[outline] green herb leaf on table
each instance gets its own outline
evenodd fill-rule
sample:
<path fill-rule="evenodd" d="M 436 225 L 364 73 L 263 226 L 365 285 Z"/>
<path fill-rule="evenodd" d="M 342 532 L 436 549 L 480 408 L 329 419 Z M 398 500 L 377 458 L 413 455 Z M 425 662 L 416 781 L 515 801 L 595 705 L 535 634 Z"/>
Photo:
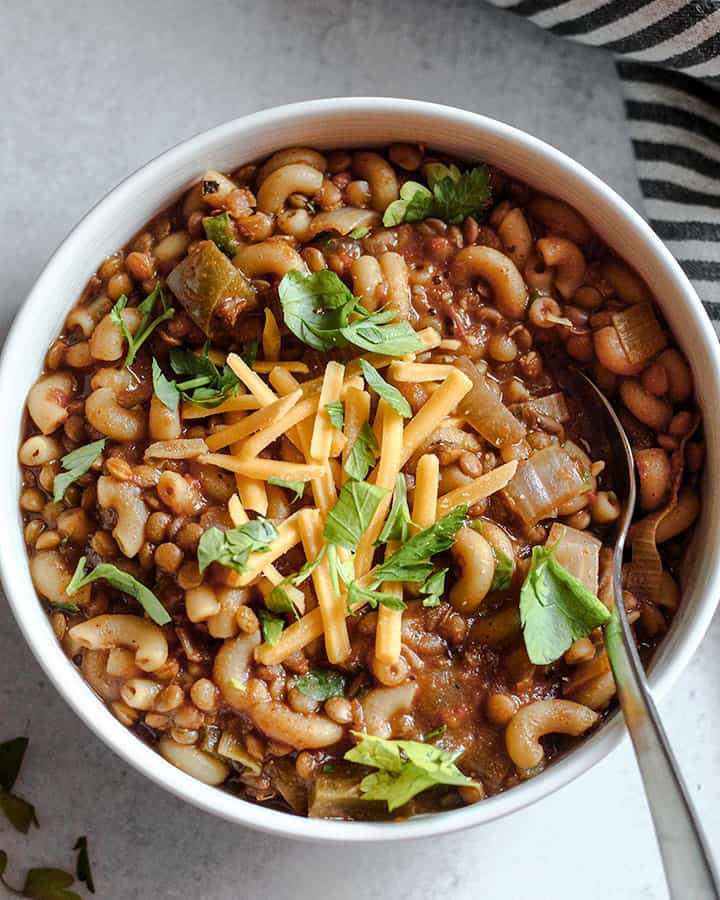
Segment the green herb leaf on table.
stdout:
<path fill-rule="evenodd" d="M 124 294 L 117 300 L 110 313 L 111 321 L 119 327 L 128 345 L 128 349 L 124 364 L 127 368 L 132 365 L 141 347 L 159 325 L 175 315 L 175 309 L 167 304 L 159 281 L 152 292 L 138 305 L 137 310 L 141 316 L 140 324 L 134 336 L 130 332 L 121 314 L 127 306 L 128 300 Z M 154 308 L 159 299 L 161 303 L 162 311 L 158 316 L 153 318 Z"/>
<path fill-rule="evenodd" d="M 355 605 L 359 603 L 367 603 L 373 610 L 381 605 L 393 610 L 402 610 L 406 608 L 406 605 L 400 597 L 370 588 L 362 587 L 357 581 L 353 581 L 349 586 L 347 598 L 348 609 L 352 610 Z"/>
<path fill-rule="evenodd" d="M 472 786 L 477 784 L 457 768 L 456 761 L 458 754 L 445 751 L 431 744 L 416 741 L 388 740 L 353 732 L 361 741 L 344 755 L 348 761 L 375 768 L 380 771 L 367 775 L 361 782 L 360 789 L 363 799 L 386 801 L 390 812 L 402 806 L 419 793 L 435 785 Z"/>
<path fill-rule="evenodd" d="M 70 582 L 65 589 L 65 593 L 70 596 L 89 584 L 101 579 L 107 581 L 112 587 L 125 593 L 137 600 L 151 619 L 158 625 L 163 625 L 170 622 L 171 618 L 166 609 L 151 590 L 128 573 L 109 563 L 101 563 L 89 572 L 85 573 L 86 557 L 82 556 L 79 560 L 75 571 Z"/>
<path fill-rule="evenodd" d="M 411 181 L 405 183 L 400 190 L 400 198 L 387 207 L 383 216 L 383 223 L 387 228 L 406 222 L 418 221 L 433 216 L 441 219 L 449 224 L 460 224 L 469 216 L 481 217 L 491 200 L 490 175 L 488 168 L 482 165 L 462 174 L 455 165 L 449 167 L 439 163 L 425 165 L 424 173 L 430 187 Z"/>
<path fill-rule="evenodd" d="M 288 489 L 294 493 L 293 501 L 301 499 L 305 491 L 306 483 L 302 481 L 288 480 L 273 476 L 267 479 L 267 483 L 276 486 Z"/>
<path fill-rule="evenodd" d="M 364 359 L 360 359 L 360 366 L 368 386 L 392 408 L 397 413 L 404 418 L 410 418 L 412 415 L 412 410 L 409 403 L 397 388 L 389 384 L 371 364 Z"/>
<path fill-rule="evenodd" d="M 374 467 L 376 460 L 376 453 L 379 448 L 377 439 L 369 423 L 365 422 L 358 433 L 345 462 L 344 469 L 350 478 L 361 481 L 366 478 L 369 470 Z"/>
<path fill-rule="evenodd" d="M 423 607 L 435 607 L 439 606 L 445 590 L 445 581 L 449 568 L 444 568 L 434 572 L 432 575 L 427 578 L 420 588 L 420 594 L 425 595 L 422 603 Z"/>
<path fill-rule="evenodd" d="M 343 697 L 345 690 L 346 678 L 341 672 L 331 669 L 325 670 L 313 670 L 294 679 L 292 686 L 306 696 L 317 701 L 322 702 L 335 697 Z"/>
<path fill-rule="evenodd" d="M 314 349 L 324 351 L 352 343 L 364 349 L 392 355 L 399 355 L 421 349 L 424 345 L 408 322 L 394 322 L 397 312 L 389 309 L 368 313 L 336 273 L 326 269 L 308 275 L 298 270 L 291 270 L 281 280 L 278 290 L 286 326 L 297 338 Z M 353 315 L 358 317 L 351 321 Z"/>
<path fill-rule="evenodd" d="M 234 256 L 241 247 L 235 235 L 230 218 L 230 214 L 226 211 L 217 215 L 203 219 L 203 226 L 207 239 L 213 241 L 219 249 L 229 257 Z"/>
<path fill-rule="evenodd" d="M 269 549 L 270 544 L 277 536 L 277 530 L 271 522 L 261 516 L 232 529 L 225 530 L 215 527 L 208 528 L 200 538 L 197 554 L 199 569 L 202 573 L 212 562 L 217 562 L 238 572 L 244 572 L 251 552 L 263 552 Z"/>
<path fill-rule="evenodd" d="M 448 549 L 452 546 L 455 533 L 463 526 L 467 513 L 467 506 L 463 505 L 457 507 L 431 526 L 413 536 L 387 559 L 377 567 L 374 573 L 374 580 L 376 584 L 386 581 L 425 581 L 434 571 L 434 566 L 429 561 L 432 556 Z"/>
<path fill-rule="evenodd" d="M 154 393 L 163 405 L 171 411 L 176 412 L 179 404 L 180 396 L 176 381 L 170 381 L 164 375 L 156 359 L 152 358 L 152 376 Z"/>
<path fill-rule="evenodd" d="M 73 884 L 75 879 L 70 873 L 54 868 L 36 868 L 28 871 L 22 892 L 22 896 L 36 900 L 82 900 L 76 892 L 65 890 Z"/>
<path fill-rule="evenodd" d="M 548 664 L 560 658 L 574 640 L 587 636 L 597 627 L 610 621 L 610 613 L 605 605 L 555 559 L 554 548 L 535 546 L 532 553 L 531 565 L 520 592 L 520 614 L 525 644 L 530 661 L 538 666 Z"/>
<path fill-rule="evenodd" d="M 103 452 L 107 439 L 104 438 L 77 448 L 61 458 L 61 465 L 63 470 L 56 475 L 53 482 L 53 499 L 55 503 L 62 500 L 68 487 L 84 475 Z"/>
<path fill-rule="evenodd" d="M 342 431 L 344 424 L 344 407 L 342 401 L 338 400 L 325 405 L 324 408 L 333 427 L 339 431 Z"/>
<path fill-rule="evenodd" d="M 12 826 L 21 833 L 26 834 L 32 824 L 38 825 L 34 806 L 22 798 L 11 792 L 13 788 L 21 768 L 29 741 L 27 737 L 19 737 L 0 744 L 0 809 Z"/>
<path fill-rule="evenodd" d="M 78 854 L 76 865 L 76 877 L 78 881 L 86 884 L 87 888 L 91 893 L 95 894 L 95 887 L 89 857 L 87 839 L 85 836 L 79 836 L 73 848 Z"/>
<path fill-rule="evenodd" d="M 360 481 L 348 481 L 341 489 L 337 502 L 327 515 L 323 534 L 327 543 L 336 544 L 352 551 L 356 550 L 358 542 L 367 529 L 382 499 L 388 492 L 383 488 Z"/>
<path fill-rule="evenodd" d="M 15 829 L 20 833 L 27 834 L 32 824 L 38 826 L 37 818 L 34 805 L 25 800 L 19 796 L 3 789 L 0 789 L 0 809 L 6 818 Z"/>
<path fill-rule="evenodd" d="M 390 511 L 376 542 L 376 546 L 393 540 L 404 542 L 408 539 L 410 525 L 412 525 L 407 499 L 407 488 L 404 476 L 398 472 Z"/>
<path fill-rule="evenodd" d="M 278 642 L 285 626 L 285 621 L 281 618 L 261 609 L 257 612 L 260 619 L 264 641 L 271 646 L 275 646 Z"/>
<path fill-rule="evenodd" d="M 0 787 L 7 791 L 12 791 L 13 787 L 21 769 L 23 761 L 29 742 L 28 737 L 17 737 L 0 744 Z"/>
<path fill-rule="evenodd" d="M 177 376 L 188 376 L 183 380 L 177 380 L 176 385 L 182 398 L 206 408 L 214 408 L 238 392 L 240 381 L 230 367 L 226 363 L 222 368 L 214 364 L 208 355 L 209 346 L 207 342 L 198 355 L 189 349 L 172 348 L 169 355 L 171 368 Z"/>
<path fill-rule="evenodd" d="M 265 600 L 265 605 L 269 611 L 278 614 L 291 614 L 296 620 L 300 618 L 300 614 L 288 594 L 283 588 L 282 583 L 275 586 Z"/>

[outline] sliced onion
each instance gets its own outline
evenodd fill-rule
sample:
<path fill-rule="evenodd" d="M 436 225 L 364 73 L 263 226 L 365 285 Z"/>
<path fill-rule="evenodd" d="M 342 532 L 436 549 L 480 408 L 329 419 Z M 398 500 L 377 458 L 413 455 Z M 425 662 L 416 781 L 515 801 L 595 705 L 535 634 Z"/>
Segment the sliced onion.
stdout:
<path fill-rule="evenodd" d="M 504 490 L 505 496 L 514 510 L 526 524 L 533 525 L 542 519 L 552 516 L 559 507 L 588 490 L 588 480 L 578 461 L 559 445 L 552 445 L 538 451 L 520 464 L 515 475 Z"/>
<path fill-rule="evenodd" d="M 464 357 L 458 357 L 454 364 L 473 381 L 473 386 L 458 406 L 458 413 L 486 440 L 494 446 L 500 448 L 508 444 L 518 443 L 526 434 L 525 427 L 503 403 L 488 382 L 486 378 L 471 361 Z"/>
<path fill-rule="evenodd" d="M 555 522 L 550 529 L 546 543 L 546 547 L 550 548 L 556 546 L 555 559 L 596 596 L 598 592 L 599 570 L 599 555 L 602 542 L 592 534 Z"/>

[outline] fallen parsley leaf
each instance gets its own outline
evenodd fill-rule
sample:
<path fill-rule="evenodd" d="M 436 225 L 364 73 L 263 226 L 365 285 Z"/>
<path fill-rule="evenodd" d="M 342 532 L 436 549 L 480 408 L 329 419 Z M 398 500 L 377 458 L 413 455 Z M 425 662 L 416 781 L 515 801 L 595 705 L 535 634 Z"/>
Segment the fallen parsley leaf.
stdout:
<path fill-rule="evenodd" d="M 102 453 L 108 439 L 104 438 L 77 448 L 61 458 L 62 471 L 55 476 L 53 483 L 53 499 L 56 503 L 62 500 L 68 487 L 88 471 Z"/>
<path fill-rule="evenodd" d="M 154 393 L 165 407 L 174 412 L 178 409 L 180 394 L 175 381 L 168 380 L 164 375 L 156 359 L 152 358 L 152 376 Z"/>
<path fill-rule="evenodd" d="M 381 605 L 393 610 L 404 610 L 407 606 L 401 598 L 393 594 L 388 594 L 374 589 L 363 587 L 355 580 L 349 586 L 347 600 L 348 607 L 351 611 L 353 606 L 359 603 L 367 603 L 373 610 Z"/>
<path fill-rule="evenodd" d="M 388 492 L 383 488 L 361 481 L 348 481 L 341 489 L 337 502 L 327 515 L 323 534 L 326 541 L 331 544 L 336 544 L 352 551 L 356 550 L 358 542 L 367 529 L 382 499 Z"/>
<path fill-rule="evenodd" d="M 171 368 L 177 376 L 189 376 L 184 380 L 177 380 L 176 385 L 182 398 L 206 408 L 213 408 L 221 404 L 227 398 L 236 394 L 241 383 L 227 363 L 222 368 L 214 364 L 208 355 L 209 344 L 205 343 L 199 355 L 188 349 L 172 348 L 169 356 Z"/>
<path fill-rule="evenodd" d="M 325 405 L 324 408 L 333 427 L 339 431 L 342 431 L 344 424 L 344 407 L 342 401 L 338 400 Z"/>
<path fill-rule="evenodd" d="M 160 626 L 172 621 L 169 613 L 151 590 L 128 573 L 109 563 L 101 563 L 89 572 L 85 574 L 86 557 L 82 556 L 79 560 L 75 571 L 70 582 L 64 591 L 69 597 L 87 585 L 101 579 L 107 581 L 112 587 L 125 593 L 137 600 L 151 619 Z"/>
<path fill-rule="evenodd" d="M 454 754 L 430 744 L 416 741 L 389 740 L 355 732 L 351 732 L 361 740 L 355 747 L 345 753 L 345 760 L 376 768 L 380 771 L 365 776 L 360 785 L 361 797 L 366 800 L 383 800 L 387 802 L 388 810 L 392 812 L 426 789 L 440 784 L 456 786 L 477 785 L 474 781 L 459 770 L 455 763 L 461 750 Z"/>
<path fill-rule="evenodd" d="M 404 418 L 410 418 L 412 415 L 412 410 L 409 403 L 397 388 L 389 384 L 371 364 L 360 357 L 360 366 L 368 386 L 392 408 L 396 412 Z"/>
<path fill-rule="evenodd" d="M 267 478 L 267 483 L 273 485 L 284 488 L 294 492 L 294 501 L 301 499 L 305 491 L 306 483 L 302 481 L 287 480 L 275 476 Z"/>
<path fill-rule="evenodd" d="M 284 629 L 285 623 L 283 619 L 261 609 L 257 612 L 261 622 L 263 635 L 265 642 L 271 646 L 276 646 Z"/>
<path fill-rule="evenodd" d="M 289 578 L 291 584 L 298 586 L 306 580 L 318 566 L 324 557 L 327 551 L 327 545 L 323 545 L 317 557 L 312 560 L 306 561 L 297 573 Z"/>
<path fill-rule="evenodd" d="M 409 535 L 409 528 L 412 523 L 407 500 L 407 489 L 405 479 L 402 473 L 397 474 L 392 503 L 390 511 L 376 542 L 377 545 L 393 541 L 405 542 Z"/>
<path fill-rule="evenodd" d="M 207 238 L 215 243 L 218 248 L 227 256 L 232 257 L 238 252 L 240 245 L 235 236 L 230 218 L 230 214 L 226 211 L 217 215 L 203 219 L 203 227 Z"/>
<path fill-rule="evenodd" d="M 433 574 L 429 576 L 419 589 L 421 594 L 425 595 L 422 605 L 429 608 L 439 606 L 445 590 L 445 581 L 449 568 L 444 568 L 434 572 Z"/>
<path fill-rule="evenodd" d="M 75 879 L 70 873 L 54 868 L 36 868 L 28 871 L 22 892 L 22 896 L 36 900 L 82 900 L 76 892 L 65 890 L 73 884 Z"/>
<path fill-rule="evenodd" d="M 379 449 L 377 439 L 369 423 L 365 422 L 358 433 L 345 462 L 344 469 L 350 478 L 360 481 L 364 481 L 370 469 L 374 467 L 376 459 L 376 451 Z"/>
<path fill-rule="evenodd" d="M 13 827 L 18 831 L 24 834 L 28 832 L 31 824 L 38 825 L 34 806 L 20 797 L 12 793 L 13 788 L 21 768 L 26 751 L 30 740 L 25 737 L 18 737 L 0 744 L 0 809 Z"/>
<path fill-rule="evenodd" d="M 38 822 L 34 805 L 25 800 L 17 795 L 0 788 L 0 809 L 13 827 L 18 831 L 24 834 L 27 834 L 32 824 L 38 827 Z"/>
<path fill-rule="evenodd" d="M 217 527 L 211 527 L 204 532 L 199 541 L 197 553 L 199 569 L 201 573 L 213 562 L 217 562 L 238 572 L 244 572 L 251 552 L 263 552 L 269 549 L 270 544 L 277 536 L 277 528 L 269 521 L 261 516 L 232 529 L 224 530 Z"/>
<path fill-rule="evenodd" d="M 574 640 L 587 636 L 598 626 L 606 624 L 611 617 L 607 607 L 565 568 L 557 560 L 554 553 L 555 547 L 549 549 L 535 545 L 532 552 L 531 565 L 520 592 L 520 614 L 524 640 L 529 659 L 533 664 L 542 665 L 548 664 L 560 658 Z"/>
<path fill-rule="evenodd" d="M 128 344 L 128 349 L 124 364 L 127 368 L 132 365 L 140 348 L 161 323 L 175 316 L 175 308 L 167 305 L 162 288 L 158 281 L 152 292 L 136 307 L 141 316 L 140 324 L 134 337 L 130 332 L 121 314 L 127 306 L 128 300 L 124 294 L 117 300 L 110 313 L 111 320 L 120 330 Z M 153 319 L 154 307 L 159 298 L 162 308 L 162 313 Z"/>
<path fill-rule="evenodd" d="M 78 854 L 76 865 L 76 874 L 77 880 L 86 884 L 88 890 L 94 894 L 95 890 L 94 882 L 89 857 L 87 842 L 86 836 L 79 836 L 73 848 Z"/>
<path fill-rule="evenodd" d="M 325 670 L 314 670 L 295 678 L 292 685 L 303 694 L 317 701 L 321 702 L 336 697 L 343 697 L 345 689 L 345 676 L 337 670 L 329 669 Z"/>
<path fill-rule="evenodd" d="M 513 560 L 501 551 L 493 547 L 493 552 L 496 562 L 495 570 L 492 584 L 490 589 L 492 593 L 494 591 L 508 590 L 511 583 L 513 572 Z"/>

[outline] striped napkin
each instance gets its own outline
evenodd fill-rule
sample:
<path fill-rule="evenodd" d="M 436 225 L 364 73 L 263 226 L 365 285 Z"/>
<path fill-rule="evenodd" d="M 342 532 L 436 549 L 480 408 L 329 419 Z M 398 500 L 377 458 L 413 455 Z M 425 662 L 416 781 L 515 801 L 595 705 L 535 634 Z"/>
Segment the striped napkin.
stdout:
<path fill-rule="evenodd" d="M 679 262 L 697 290 L 716 329 L 720 334 L 720 0 L 503 0 L 490 0 L 494 5 L 522 15 L 550 32 L 614 52 L 624 91 L 626 113 L 648 220 Z"/>

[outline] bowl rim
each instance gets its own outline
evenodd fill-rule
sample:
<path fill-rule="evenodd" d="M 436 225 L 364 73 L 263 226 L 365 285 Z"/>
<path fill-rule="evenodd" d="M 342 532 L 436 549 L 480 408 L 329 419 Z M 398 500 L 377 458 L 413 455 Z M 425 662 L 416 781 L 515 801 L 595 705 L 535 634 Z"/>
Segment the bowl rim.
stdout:
<path fill-rule="evenodd" d="M 65 655 L 50 628 L 36 632 L 22 599 L 28 576 L 26 558 L 18 559 L 10 540 L 0 541 L 0 570 L 10 608 L 34 656 L 54 686 L 86 725 L 123 760 L 164 788 L 204 810 L 239 824 L 286 837 L 333 842 L 366 842 L 411 839 L 451 833 L 513 813 L 570 783 L 614 750 L 626 734 L 620 715 L 615 715 L 589 739 L 534 778 L 475 805 L 456 810 L 413 818 L 404 823 L 352 822 L 308 819 L 254 804 L 204 784 L 178 770 L 125 728 L 90 690 Z M 143 182 L 173 171 L 184 160 L 201 159 L 203 149 L 255 129 L 279 127 L 278 149 L 282 148 L 282 127 L 289 119 L 342 113 L 350 117 L 384 112 L 400 116 L 421 115 L 442 125 L 472 128 L 518 146 L 583 183 L 615 216 L 626 219 L 683 297 L 701 339 L 711 370 L 707 375 L 715 386 L 720 383 L 720 357 L 714 330 L 693 288 L 677 262 L 641 216 L 610 187 L 566 154 L 513 126 L 473 112 L 424 101 L 382 97 L 336 97 L 277 106 L 234 119 L 197 134 L 163 152 L 125 178 L 88 211 L 52 255 L 23 302 L 8 333 L 0 360 L 0 389 L 12 385 L 13 367 L 23 352 L 23 341 L 32 331 L 33 318 L 42 313 L 41 302 L 62 263 L 103 220 L 108 206 L 138 194 Z M 712 618 L 720 593 L 720 559 L 707 576 L 702 599 L 673 650 L 649 675 L 654 696 L 662 696 L 673 684 L 694 653 Z M 3 514 L 18 521 L 17 496 L 12 510 L 10 492 Z M 717 500 L 712 508 L 717 519 L 720 511 Z"/>

